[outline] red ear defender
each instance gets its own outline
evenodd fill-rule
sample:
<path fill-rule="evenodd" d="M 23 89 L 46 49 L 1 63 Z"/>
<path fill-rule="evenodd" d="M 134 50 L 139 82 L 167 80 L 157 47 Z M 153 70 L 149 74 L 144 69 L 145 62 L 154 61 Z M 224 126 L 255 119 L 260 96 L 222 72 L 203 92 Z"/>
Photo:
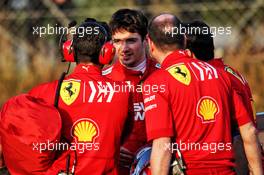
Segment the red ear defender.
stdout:
<path fill-rule="evenodd" d="M 73 51 L 74 53 L 74 51 L 72 47 L 72 40 L 68 40 L 64 42 L 62 46 L 62 51 L 64 60 L 63 61 L 71 62 L 75 62 L 74 55 Z"/>
<path fill-rule="evenodd" d="M 110 64 L 113 59 L 115 55 L 115 48 L 112 43 L 108 42 L 106 42 L 103 46 L 100 52 L 99 59 L 99 63 L 104 65 L 109 64 Z"/>

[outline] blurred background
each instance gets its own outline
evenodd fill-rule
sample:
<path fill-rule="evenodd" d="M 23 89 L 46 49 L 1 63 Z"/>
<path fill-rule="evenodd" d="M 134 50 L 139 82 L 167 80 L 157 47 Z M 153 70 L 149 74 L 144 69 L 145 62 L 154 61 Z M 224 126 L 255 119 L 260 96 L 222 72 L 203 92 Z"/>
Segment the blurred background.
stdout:
<path fill-rule="evenodd" d="M 216 56 L 224 58 L 225 62 L 235 68 L 243 74 L 248 81 L 250 85 L 258 112 L 264 111 L 264 15 L 264 0 L 242 0 L 238 1 L 232 0 L 125 0 L 41 0 L 0 0 L 0 103 L 0 107 L 9 97 L 26 92 L 39 83 L 45 82 L 59 78 L 62 71 L 66 70 L 67 64 L 59 62 L 61 57 L 59 51 L 58 46 L 60 35 L 53 31 L 54 34 L 39 35 L 34 29 L 41 27 L 54 26 L 52 27 L 66 26 L 70 20 L 74 19 L 80 22 L 87 17 L 91 17 L 108 22 L 112 14 L 117 10 L 121 8 L 133 8 L 142 10 L 144 14 L 150 18 L 154 15 L 164 12 L 170 12 L 176 15 L 182 20 L 187 22 L 196 19 L 201 19 L 206 21 L 210 26 L 219 27 L 231 27 L 231 34 L 215 35 Z"/>

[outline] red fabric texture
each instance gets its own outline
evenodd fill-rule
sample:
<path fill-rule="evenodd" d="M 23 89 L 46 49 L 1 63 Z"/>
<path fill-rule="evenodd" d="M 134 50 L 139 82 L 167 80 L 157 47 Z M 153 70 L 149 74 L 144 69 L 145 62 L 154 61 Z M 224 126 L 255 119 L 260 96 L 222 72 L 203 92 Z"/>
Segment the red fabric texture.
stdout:
<path fill-rule="evenodd" d="M 251 115 L 252 116 L 250 116 L 253 123 L 255 124 L 255 121 L 252 106 L 251 101 L 253 101 L 252 94 L 248 83 L 245 79 L 238 71 L 233 68 L 229 66 L 224 64 L 223 60 L 219 58 L 220 59 L 213 59 L 208 62 L 210 64 L 225 71 L 227 75 L 228 75 L 231 81 L 232 87 L 241 97 L 243 101 L 243 102 L 247 108 L 247 109 Z"/>
<path fill-rule="evenodd" d="M 128 82 L 135 87 L 135 89 L 132 93 L 132 98 L 130 104 L 133 105 L 129 107 L 129 112 L 131 115 L 132 120 L 129 120 L 130 124 L 128 125 L 133 126 L 131 130 L 126 130 L 124 142 L 122 146 L 127 149 L 131 152 L 135 154 L 138 150 L 140 147 L 144 146 L 147 142 L 146 137 L 145 120 L 145 116 L 143 102 L 143 97 L 142 93 L 137 91 L 136 88 L 140 86 L 148 76 L 156 70 L 157 70 L 156 63 L 150 59 L 147 59 L 147 63 L 145 72 L 143 73 L 140 71 L 135 71 L 127 68 L 118 61 L 111 67 L 104 69 L 103 72 L 107 72 L 105 76 L 115 81 L 124 81 Z"/>
<path fill-rule="evenodd" d="M 62 118 L 62 136 L 71 144 L 57 160 L 55 160 L 52 166 L 47 172 L 47 175 L 56 174 L 61 170 L 65 171 L 67 155 L 70 155 L 70 170 L 73 170 L 73 160 L 76 158 L 77 164 L 74 166 L 75 174 L 82 175 L 95 175 L 108 174 L 115 175 L 117 172 L 117 167 L 120 144 L 121 130 L 122 132 L 127 115 L 128 109 L 129 93 L 114 91 L 114 87 L 120 84 L 119 82 L 115 82 L 101 75 L 101 71 L 97 66 L 86 64 L 78 64 L 73 73 L 66 77 L 63 82 L 61 87 L 58 108 Z M 34 88 L 29 92 L 32 96 L 41 98 L 48 103 L 53 103 L 57 85 L 57 81 L 54 82 L 43 84 Z M 74 154 L 74 150 L 76 150 L 76 156 Z"/>
<path fill-rule="evenodd" d="M 44 146 L 47 142 L 54 143 L 59 141 L 61 133 L 61 118 L 59 113 L 55 107 L 48 105 L 39 99 L 24 94 L 12 98 L 4 104 L 1 113 L 1 123 L 0 128 L 2 145 L 3 147 L 3 153 L 6 165 L 12 175 L 43 174 L 52 164 L 55 154 L 55 152 L 51 150 L 44 150 Z M 42 143 L 42 151 L 40 151 L 40 146 Z"/>
<path fill-rule="evenodd" d="M 173 145 L 167 145 L 171 149 L 179 148 L 186 163 L 187 169 L 201 169 L 198 171 L 208 168 L 225 168 L 231 170 L 234 165 L 233 161 L 234 159 L 232 147 L 231 122 L 231 118 L 234 114 L 236 121 L 241 125 L 250 122 L 250 115 L 244 106 L 240 95 L 233 91 L 231 82 L 227 74 L 223 70 L 214 68 L 210 64 L 188 57 L 182 49 L 169 54 L 162 63 L 161 69 L 152 74 L 143 85 L 164 87 L 150 93 L 144 93 L 144 98 L 146 118 L 146 123 L 147 137 L 149 141 L 162 137 L 172 137 L 175 142 Z M 165 144 L 164 149 L 168 148 Z"/>

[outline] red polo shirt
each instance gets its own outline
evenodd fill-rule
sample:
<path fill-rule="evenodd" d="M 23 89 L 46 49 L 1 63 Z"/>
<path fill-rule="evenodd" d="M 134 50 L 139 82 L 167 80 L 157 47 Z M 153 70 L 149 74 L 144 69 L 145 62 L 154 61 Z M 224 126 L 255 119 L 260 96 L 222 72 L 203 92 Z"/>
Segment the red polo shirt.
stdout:
<path fill-rule="evenodd" d="M 128 92 L 120 92 L 114 91 L 114 86 L 118 84 L 105 77 L 101 76 L 101 70 L 94 66 L 90 65 L 78 64 L 73 73 L 66 77 L 61 86 L 59 102 L 59 108 L 62 118 L 62 134 L 67 140 L 71 142 L 71 147 L 60 156 L 54 163 L 47 173 L 48 174 L 56 174 L 60 170 L 65 170 L 66 164 L 66 158 L 68 154 L 71 156 L 71 161 L 70 171 L 72 167 L 73 161 L 77 156 L 77 164 L 75 167 L 75 174 L 85 175 L 88 174 L 94 175 L 109 174 L 115 174 L 117 173 L 116 169 L 118 161 L 121 134 L 128 110 Z M 29 94 L 43 99 L 50 104 L 54 104 L 55 93 L 57 85 L 57 81 L 44 84 L 32 89 Z M 77 155 L 75 155 L 73 149 L 76 149 Z"/>
<path fill-rule="evenodd" d="M 126 137 L 122 146 L 124 147 L 133 153 L 136 153 L 138 149 L 146 144 L 146 138 L 145 121 L 145 117 L 143 101 L 142 92 L 140 88 L 145 79 L 153 72 L 158 68 L 157 64 L 153 61 L 147 58 L 146 69 L 144 73 L 140 71 L 136 71 L 129 69 L 124 66 L 118 61 L 112 66 L 108 68 L 103 71 L 103 74 L 109 78 L 115 81 L 125 81 L 129 84 L 133 86 L 134 88 L 135 89 L 131 90 L 132 98 L 131 97 L 132 102 L 129 104 L 133 104 L 133 106 L 129 108 L 132 119 L 130 125 L 133 125 L 132 130 L 126 131 L 130 133 L 125 133 Z"/>
<path fill-rule="evenodd" d="M 212 65 L 225 71 L 229 77 L 231 81 L 232 85 L 233 88 L 240 94 L 242 98 L 244 103 L 248 110 L 251 115 L 252 122 L 255 123 L 255 114 L 252 112 L 256 112 L 252 109 L 254 109 L 252 94 L 248 83 L 244 77 L 236 70 L 230 66 L 224 64 L 223 59 L 213 59 L 208 62 L 208 63 Z"/>
<path fill-rule="evenodd" d="M 209 64 L 189 57 L 183 50 L 177 50 L 166 57 L 162 64 L 161 69 L 152 74 L 145 82 L 143 86 L 157 86 L 159 89 L 154 89 L 149 93 L 144 93 L 144 98 L 146 117 L 147 139 L 151 140 L 162 137 L 172 137 L 175 142 L 168 147 L 174 149 L 178 147 L 183 155 L 184 160 L 189 170 L 195 169 L 199 169 L 204 173 L 206 168 L 221 168 L 215 171 L 223 171 L 223 167 L 228 173 L 226 174 L 233 174 L 230 167 L 234 166 L 233 161 L 231 126 L 231 117 L 234 114 L 239 125 L 247 124 L 250 120 L 249 116 L 243 105 L 241 98 L 231 87 L 231 83 L 225 72 L 215 68 Z"/>

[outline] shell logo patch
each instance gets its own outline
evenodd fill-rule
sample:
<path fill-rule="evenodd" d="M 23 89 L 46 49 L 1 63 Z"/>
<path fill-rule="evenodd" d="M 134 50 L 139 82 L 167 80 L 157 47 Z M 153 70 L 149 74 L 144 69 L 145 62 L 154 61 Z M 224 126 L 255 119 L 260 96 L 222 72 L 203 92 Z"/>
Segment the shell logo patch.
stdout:
<path fill-rule="evenodd" d="M 61 86 L 60 95 L 62 100 L 65 104 L 70 105 L 76 100 L 79 94 L 80 90 L 80 81 L 74 80 L 67 80 L 63 81 L 63 82 Z"/>
<path fill-rule="evenodd" d="M 73 127 L 72 125 L 71 133 L 72 137 L 74 137 L 77 143 L 78 142 L 83 142 L 94 143 L 96 138 L 99 136 L 99 129 L 97 124 L 93 120 L 86 118 L 82 119 L 81 119 L 74 123 Z"/>
<path fill-rule="evenodd" d="M 211 97 L 207 96 L 205 96 L 200 99 L 197 105 L 196 110 L 197 116 L 199 116 L 202 120 L 203 123 L 214 122 L 217 114 L 219 113 L 219 107 L 216 101 L 216 100 Z"/>
<path fill-rule="evenodd" d="M 186 85 L 189 85 L 191 81 L 191 75 L 189 69 L 183 64 L 177 64 L 172 66 L 167 69 L 170 74 L 177 80 L 182 83 Z"/>

